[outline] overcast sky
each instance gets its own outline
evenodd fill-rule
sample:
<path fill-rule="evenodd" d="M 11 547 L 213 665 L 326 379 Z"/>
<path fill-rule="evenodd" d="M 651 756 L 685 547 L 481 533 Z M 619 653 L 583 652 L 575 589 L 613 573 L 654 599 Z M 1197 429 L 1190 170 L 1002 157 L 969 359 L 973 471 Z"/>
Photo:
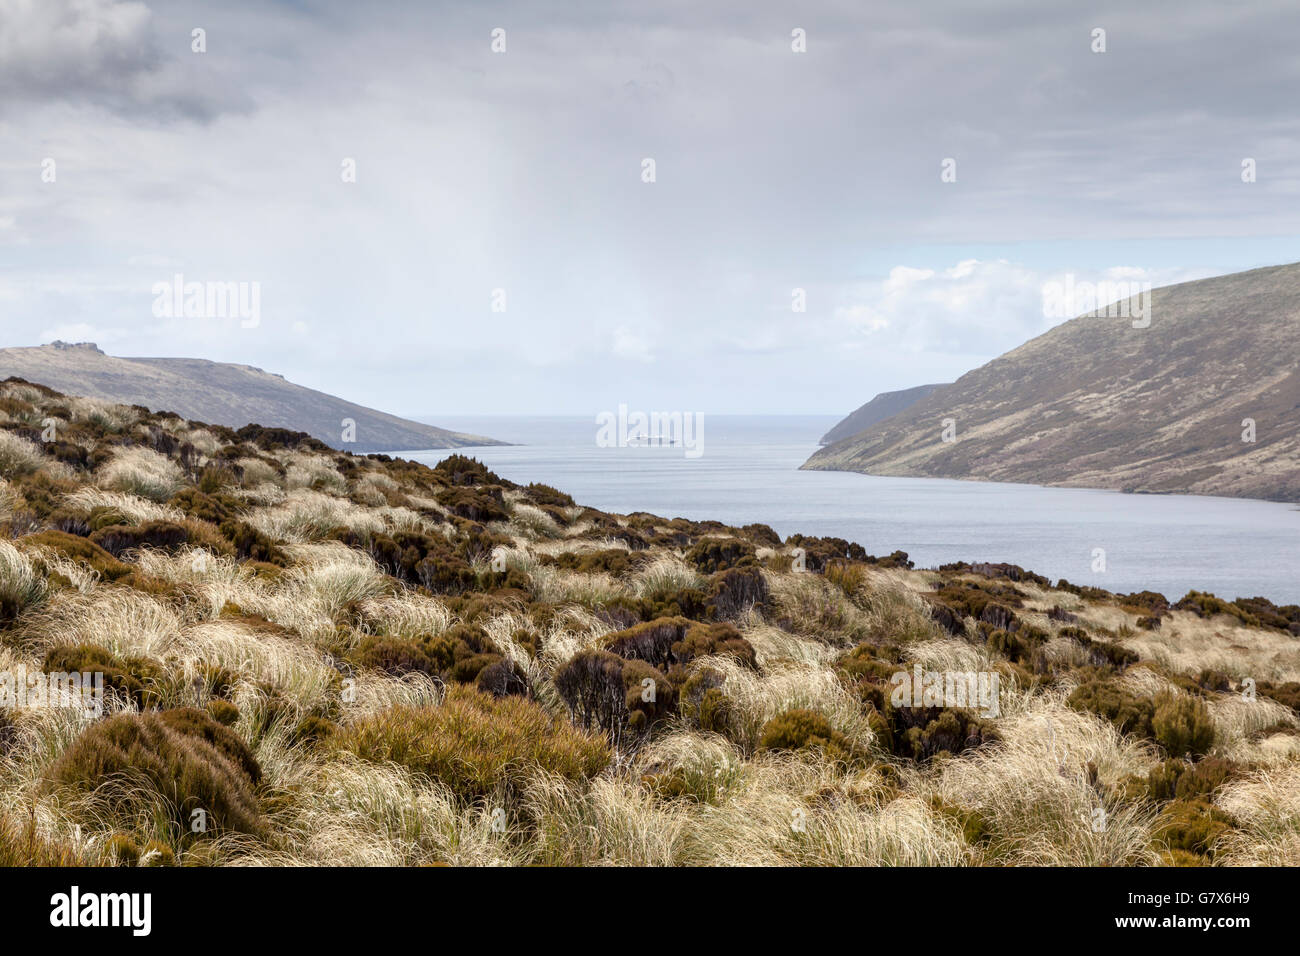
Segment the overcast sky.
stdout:
<path fill-rule="evenodd" d="M 313 387 L 402 414 L 455 417 L 478 413 L 594 413 L 623 403 L 650 411 L 846 413 L 880 391 L 952 379 L 1047 329 L 1040 289 L 1051 278 L 1141 277 L 1158 284 L 1300 259 L 1299 4 L 1184 0 L 1174 3 L 855 2 L 486 2 L 430 3 L 0 0 L 0 312 L 4 346 L 93 340 L 112 355 L 194 356 L 255 365 Z M 155 283 L 258 282 L 261 321 L 155 316 Z M 1242 183 L 1244 158 L 1256 160 L 1257 182 Z M 944 159 L 956 159 L 956 182 L 940 181 Z M 806 312 L 792 310 L 792 290 L 806 290 Z M 206 53 L 192 52 L 194 29 L 205 30 Z M 792 50 L 794 30 L 806 31 L 806 53 Z M 356 182 L 343 182 L 346 159 L 356 161 Z M 495 28 L 504 29 L 505 52 L 492 51 Z M 644 159 L 654 159 L 655 182 L 643 182 Z M 1092 52 L 1100 26 L 1107 51 Z"/>

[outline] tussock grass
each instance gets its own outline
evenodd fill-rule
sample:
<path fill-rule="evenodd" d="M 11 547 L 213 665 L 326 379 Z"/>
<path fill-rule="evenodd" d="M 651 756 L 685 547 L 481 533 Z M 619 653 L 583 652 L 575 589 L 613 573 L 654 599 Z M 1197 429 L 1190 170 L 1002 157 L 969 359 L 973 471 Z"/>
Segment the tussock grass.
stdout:
<path fill-rule="evenodd" d="M 692 818 L 685 861 L 693 864 L 886 866 L 961 865 L 976 861 L 956 825 L 931 810 L 926 801 L 914 796 L 893 796 L 884 779 L 874 768 L 855 771 L 802 756 L 766 755 L 748 765 L 745 781 L 724 805 Z"/>
<path fill-rule="evenodd" d="M 1293 761 L 1283 766 L 1262 770 L 1248 778 L 1228 786 L 1215 802 L 1239 821 L 1240 828 L 1224 836 L 1217 848 L 1216 861 L 1226 866 L 1300 866 L 1300 762 Z"/>
<path fill-rule="evenodd" d="M 666 554 L 660 556 L 637 571 L 632 577 L 632 587 L 636 597 L 657 600 L 674 596 L 679 592 L 701 588 L 704 584 L 706 578 L 679 558 Z"/>
<path fill-rule="evenodd" d="M 846 647 L 871 638 L 873 618 L 863 611 L 840 589 L 818 574 L 806 573 L 768 574 L 770 592 L 782 615 L 788 620 L 793 631 L 838 647 Z"/>
<path fill-rule="evenodd" d="M 23 642 L 41 654 L 55 645 L 90 644 L 100 646 L 121 657 L 141 656 L 159 658 L 178 647 L 184 623 L 178 611 L 169 604 L 142 592 L 127 588 L 99 588 L 89 593 L 61 591 L 30 618 L 21 635 Z"/>
<path fill-rule="evenodd" d="M 508 523 L 512 532 L 522 535 L 530 540 L 556 538 L 562 534 L 562 528 L 554 518 L 541 509 L 519 501 L 512 506 L 510 519 Z"/>
<path fill-rule="evenodd" d="M 186 516 L 180 509 L 134 494 L 107 491 L 91 486 L 83 486 L 65 497 L 65 504 L 71 508 L 88 512 L 97 508 L 107 508 L 122 518 L 117 523 L 135 526 L 152 521 L 165 521 L 182 522 Z"/>
<path fill-rule="evenodd" d="M 728 720 L 728 737 L 749 753 L 756 749 L 764 725 L 779 713 L 796 708 L 816 711 L 827 717 L 833 728 L 861 747 L 869 748 L 875 739 L 860 702 L 846 688 L 834 671 L 814 663 L 795 661 L 776 662 L 760 673 L 745 667 L 729 657 L 699 658 L 695 667 L 712 669 L 723 676 L 722 689 L 732 704 Z"/>
<path fill-rule="evenodd" d="M 31 559 L 12 544 L 0 539 L 0 620 L 11 619 L 32 608 L 38 607 L 46 601 L 50 592 L 46 577 L 41 574 Z"/>
<path fill-rule="evenodd" d="M 357 507 L 346 501 L 315 490 L 299 488 L 292 491 L 283 502 L 254 511 L 246 519 L 250 525 L 269 537 L 293 543 L 306 543 L 320 540 L 334 529 L 345 528 L 363 535 L 377 534 L 385 530 L 385 523 L 379 515 Z"/>
<path fill-rule="evenodd" d="M 137 411 L 128 406 L 111 403 L 103 400 L 83 397 L 75 397 L 70 400 L 69 405 L 74 422 L 93 425 L 109 433 L 118 434 L 126 432 L 139 422 L 139 415 Z"/>
<path fill-rule="evenodd" d="M 290 490 L 301 489 L 309 489 L 334 495 L 344 495 L 347 491 L 347 483 L 330 459 L 322 455 L 304 454 L 289 455 L 285 480 L 285 487 Z"/>
<path fill-rule="evenodd" d="M 137 447 L 119 447 L 111 460 L 99 469 L 98 474 L 100 488 L 136 496 L 156 502 L 165 502 L 183 486 L 183 476 L 179 467 L 171 459 L 149 448 Z"/>
<path fill-rule="evenodd" d="M 9 431 L 0 431 L 0 478 L 13 479 L 37 472 L 49 462 L 38 445 Z"/>

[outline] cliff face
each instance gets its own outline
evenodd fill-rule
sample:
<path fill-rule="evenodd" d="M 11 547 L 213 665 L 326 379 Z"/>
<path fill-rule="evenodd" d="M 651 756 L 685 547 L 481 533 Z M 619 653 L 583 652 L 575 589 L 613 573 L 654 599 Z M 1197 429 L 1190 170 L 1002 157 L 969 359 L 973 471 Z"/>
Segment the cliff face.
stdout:
<path fill-rule="evenodd" d="M 922 399 L 900 413 L 815 453 L 803 468 L 856 471 L 871 474 L 960 478 L 1173 493 L 1190 493 L 1300 501 L 1300 264 L 1291 264 L 1169 286 L 1150 293 L 1150 326 L 1137 329 L 1129 315 L 1087 315 L 1068 321 Z M 950 419 L 956 441 L 942 440 Z"/>
<path fill-rule="evenodd" d="M 15 376 L 62 391 L 125 404 L 144 406 L 154 411 L 171 411 L 189 419 L 238 428 L 251 422 L 308 433 L 333 447 L 355 451 L 394 451 L 501 444 L 493 439 L 464 434 L 400 418 L 289 382 L 280 376 L 249 366 L 183 358 L 123 358 L 106 355 L 92 343 L 55 343 L 41 347 L 0 349 L 0 379 Z M 355 443 L 343 443 L 344 419 L 355 422 Z"/>

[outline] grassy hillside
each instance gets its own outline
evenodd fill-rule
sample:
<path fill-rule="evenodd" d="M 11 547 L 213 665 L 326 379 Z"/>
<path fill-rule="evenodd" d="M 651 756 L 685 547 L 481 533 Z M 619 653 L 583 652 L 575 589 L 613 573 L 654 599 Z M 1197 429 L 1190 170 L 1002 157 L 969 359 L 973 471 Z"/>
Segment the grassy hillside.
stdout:
<path fill-rule="evenodd" d="M 1127 316 L 1084 316 L 1062 324 L 864 432 L 817 451 L 803 467 L 875 474 L 975 479 L 1152 492 L 1206 494 L 1300 501 L 1300 263 L 1169 286 L 1152 292 L 1150 327 L 1135 329 Z M 1255 442 L 1243 442 L 1244 419 L 1255 422 Z M 941 441 L 947 418 L 955 423 L 956 441 Z"/>
<path fill-rule="evenodd" d="M 0 398 L 0 672 L 100 671 L 111 693 L 104 715 L 38 705 L 0 710 L 0 864 L 924 864 L 943 865 L 1300 864 L 1300 608 L 1192 594 L 1174 603 L 1152 593 L 1119 595 L 1048 580 L 1009 565 L 915 570 L 901 551 L 880 559 L 841 539 L 780 538 L 767 528 L 597 512 L 544 485 L 517 486 L 458 454 L 432 468 L 386 457 L 340 454 L 303 435 L 253 427 L 237 433 L 8 381 Z M 998 677 L 997 714 L 932 702 L 894 703 L 890 680 L 915 667 Z M 57 443 L 39 441 L 47 418 L 59 421 Z"/>
<path fill-rule="evenodd" d="M 331 447 L 359 451 L 400 451 L 502 444 L 492 439 L 450 431 L 395 416 L 288 382 L 282 377 L 250 366 L 181 358 L 122 358 L 106 355 L 92 344 L 56 343 L 39 347 L 0 349 L 0 377 L 19 377 L 90 398 L 172 412 L 193 420 L 237 428 L 254 422 L 264 426 L 302 430 Z M 355 423 L 354 442 L 344 442 L 344 419 Z"/>
<path fill-rule="evenodd" d="M 908 389 L 881 393 L 840 421 L 820 439 L 820 444 L 831 444 L 853 436 L 875 424 L 899 413 L 944 386 L 940 383 L 918 386 Z"/>

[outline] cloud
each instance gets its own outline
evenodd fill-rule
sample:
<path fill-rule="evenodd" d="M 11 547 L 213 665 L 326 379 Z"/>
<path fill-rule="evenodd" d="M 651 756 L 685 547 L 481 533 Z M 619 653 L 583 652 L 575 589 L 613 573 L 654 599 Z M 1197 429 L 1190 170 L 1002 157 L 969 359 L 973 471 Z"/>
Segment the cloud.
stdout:
<path fill-rule="evenodd" d="M 397 409 L 503 410 L 577 410 L 593 388 L 644 390 L 647 405 L 849 410 L 879 390 L 957 375 L 1044 330 L 1041 283 L 1064 272 L 1099 277 L 1105 265 L 1221 272 L 1299 258 L 1300 122 L 1291 103 L 1297 61 L 1275 38 L 1300 29 L 1300 10 L 1243 2 L 1226 18 L 1218 0 L 1184 0 L 1173 32 L 1165 10 L 1106 10 L 1109 53 L 1091 54 L 1088 23 L 1065 8 L 990 0 L 976 13 L 960 0 L 859 5 L 813 0 L 799 9 L 809 52 L 792 52 L 788 10 L 768 0 L 532 3 L 396 3 L 385 18 L 353 0 L 146 4 L 124 0 L 0 0 L 0 210 L 0 285 L 9 344 L 33 344 L 62 325 L 120 330 L 120 351 L 233 360 L 355 390 L 354 398 Z M 179 270 L 198 279 L 261 282 L 264 322 L 254 331 L 152 319 L 148 285 Z M 1259 182 L 1240 182 L 1240 157 L 1259 158 Z M 509 313 L 488 311 L 494 287 L 509 288 Z M 509 53 L 491 53 L 490 30 L 509 28 Z M 208 54 L 190 53 L 190 29 L 208 29 Z M 940 182 L 939 161 L 958 158 L 958 182 Z M 39 161 L 57 158 L 58 182 L 41 183 Z M 642 157 L 657 158 L 658 182 L 640 182 Z M 358 160 L 358 182 L 339 180 L 344 156 Z M 808 290 L 808 312 L 792 312 L 791 289 Z M 798 389 L 754 389 L 754 382 L 800 382 Z"/>
<path fill-rule="evenodd" d="M 851 337 L 862 337 L 876 346 L 915 352 L 996 355 L 1016 347 L 1076 314 L 1062 315 L 1046 306 L 1044 298 L 1051 283 L 1065 281 L 1061 274 L 1037 270 L 1011 261 L 966 259 L 939 270 L 896 265 L 881 282 L 851 286 L 840 293 L 848 300 L 834 309 L 834 318 Z M 1161 269 L 1122 265 L 1100 269 L 1083 269 L 1071 274 L 1076 282 L 1148 282 L 1154 287 L 1207 276 L 1205 270 Z"/>
<path fill-rule="evenodd" d="M 613 339 L 610 351 L 617 357 L 646 363 L 654 361 L 654 356 L 651 344 L 643 334 L 620 325 L 613 332 Z"/>
<path fill-rule="evenodd" d="M 165 48 L 156 34 L 152 12 L 146 4 L 132 0 L 0 0 L 0 98 L 7 112 L 47 105 L 52 102 L 93 105 L 115 112 L 162 121 L 180 117 L 208 121 L 227 108 L 247 108 L 247 97 L 216 88 L 201 74 L 178 67 L 176 53 L 189 50 L 189 31 Z"/>

